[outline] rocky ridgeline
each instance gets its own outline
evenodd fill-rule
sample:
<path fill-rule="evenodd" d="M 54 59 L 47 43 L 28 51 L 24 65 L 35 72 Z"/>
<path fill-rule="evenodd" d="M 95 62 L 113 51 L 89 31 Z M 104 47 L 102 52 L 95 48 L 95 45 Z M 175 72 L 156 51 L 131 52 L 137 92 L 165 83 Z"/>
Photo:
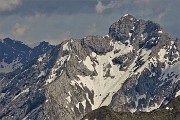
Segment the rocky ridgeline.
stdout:
<path fill-rule="evenodd" d="M 125 15 L 116 22 L 111 25 L 109 29 L 109 35 L 103 36 L 88 36 L 82 39 L 78 40 L 73 39 L 65 41 L 51 49 L 21 69 L 1 76 L 0 85 L 0 106 L 0 119 L 6 120 L 19 119 L 58 120 L 56 119 L 68 120 L 81 119 L 86 114 L 103 106 L 108 106 L 117 112 L 121 111 L 130 112 L 140 111 L 149 112 L 162 106 L 167 104 L 170 100 L 179 95 L 180 85 L 180 55 L 180 41 L 172 38 L 157 24 L 150 21 L 138 20 L 134 17 L 130 15 Z"/>
<path fill-rule="evenodd" d="M 48 42 L 42 42 L 37 44 L 37 45 L 29 47 L 29 46 L 22 43 L 23 42 L 13 40 L 9 38 L 4 38 L 6 39 L 0 40 L 0 73 L 7 73 L 12 72 L 17 69 L 23 67 L 25 65 L 26 65 L 34 59 L 50 50 L 54 48 L 54 46 L 49 44 Z"/>

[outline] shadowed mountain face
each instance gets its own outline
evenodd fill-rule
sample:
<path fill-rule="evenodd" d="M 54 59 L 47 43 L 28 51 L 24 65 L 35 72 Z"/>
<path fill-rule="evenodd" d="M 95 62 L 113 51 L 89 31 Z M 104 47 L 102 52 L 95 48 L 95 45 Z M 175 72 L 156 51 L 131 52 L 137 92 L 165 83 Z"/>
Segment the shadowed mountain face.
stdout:
<path fill-rule="evenodd" d="M 133 113 L 127 112 L 118 112 L 114 111 L 110 108 L 105 106 L 97 109 L 91 112 L 86 115 L 85 116 L 82 120 L 115 120 L 179 120 L 180 116 L 180 96 L 176 97 L 178 98 L 173 98 L 167 105 L 159 108 L 150 112 L 136 112 L 132 114 Z"/>
<path fill-rule="evenodd" d="M 6 38 L 0 41 L 0 73 L 8 73 L 14 71 L 16 69 L 28 64 L 30 62 L 34 59 L 41 55 L 45 53 L 49 50 L 53 48 L 54 46 L 51 45 L 47 42 L 42 42 L 32 48 L 31 48 L 28 46 L 19 41 L 16 41 L 9 38 Z"/>
<path fill-rule="evenodd" d="M 179 95 L 180 85 L 180 40 L 171 38 L 159 25 L 150 21 L 139 20 L 130 15 L 125 15 L 116 22 L 111 25 L 109 29 L 109 35 L 103 36 L 88 36 L 78 40 L 73 39 L 65 41 L 41 55 L 30 63 L 20 69 L 10 73 L 0 76 L 0 104 L 0 119 L 6 120 L 11 119 L 22 119 L 55 120 L 59 119 L 66 120 L 78 120 L 88 113 L 103 106 L 109 106 L 109 108 L 104 111 L 128 112 L 136 112 L 140 111 L 149 112 L 165 105 L 175 97 Z M 32 52 L 32 56 L 36 56 L 38 55 Z"/>

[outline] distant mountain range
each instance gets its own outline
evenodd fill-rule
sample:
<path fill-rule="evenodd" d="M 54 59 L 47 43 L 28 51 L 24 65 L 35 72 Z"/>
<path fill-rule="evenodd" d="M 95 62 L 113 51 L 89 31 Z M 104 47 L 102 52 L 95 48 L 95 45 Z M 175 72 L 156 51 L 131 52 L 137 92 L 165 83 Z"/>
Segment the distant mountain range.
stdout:
<path fill-rule="evenodd" d="M 13 71 L 16 70 L 16 69 L 28 64 L 31 61 L 36 58 L 40 55 L 44 54 L 45 53 L 49 50 L 55 47 L 51 45 L 47 42 L 42 42 L 32 48 L 22 43 L 23 42 L 13 40 L 9 38 L 4 38 L 6 39 L 0 40 L 0 73 L 8 73 Z"/>
<path fill-rule="evenodd" d="M 175 120 L 178 116 L 169 109 L 174 109 L 176 113 L 179 113 L 179 107 L 174 108 L 174 101 L 172 106 L 168 106 L 172 100 L 179 103 L 180 87 L 180 40 L 172 38 L 169 34 L 164 31 L 160 25 L 151 21 L 139 20 L 131 15 L 126 14 L 110 26 L 108 35 L 102 36 L 88 36 L 81 39 L 73 39 L 67 40 L 58 45 L 54 46 L 46 42 L 43 42 L 33 48 L 29 47 L 21 42 L 7 38 L 0 41 L 0 115 L 0 119 L 5 120 L 26 120 L 30 119 L 35 120 L 66 120 L 95 119 L 102 120 L 127 118 L 127 120 L 143 119 L 141 115 L 146 117 L 153 115 L 167 115 L 171 114 Z M 156 112 L 161 109 L 163 112 Z M 140 118 L 136 117 L 140 115 Z"/>

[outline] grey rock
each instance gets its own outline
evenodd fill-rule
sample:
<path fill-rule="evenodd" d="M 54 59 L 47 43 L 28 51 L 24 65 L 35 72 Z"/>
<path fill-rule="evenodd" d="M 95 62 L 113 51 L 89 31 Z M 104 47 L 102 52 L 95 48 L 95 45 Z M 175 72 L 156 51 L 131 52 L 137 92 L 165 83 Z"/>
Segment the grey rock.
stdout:
<path fill-rule="evenodd" d="M 162 30 L 161 26 L 150 21 L 138 20 L 134 17 L 130 15 L 125 15 L 117 22 L 113 23 L 109 29 L 109 36 L 88 36 L 82 39 L 78 40 L 73 39 L 64 41 L 59 45 L 53 47 L 33 60 L 22 68 L 7 74 L 0 74 L 0 119 L 19 119 L 58 120 L 79 120 L 86 114 L 99 107 L 106 105 L 117 111 L 150 111 L 168 103 L 176 94 L 180 89 L 180 76 L 179 72 L 180 60 L 180 40 L 171 38 L 172 37 Z"/>

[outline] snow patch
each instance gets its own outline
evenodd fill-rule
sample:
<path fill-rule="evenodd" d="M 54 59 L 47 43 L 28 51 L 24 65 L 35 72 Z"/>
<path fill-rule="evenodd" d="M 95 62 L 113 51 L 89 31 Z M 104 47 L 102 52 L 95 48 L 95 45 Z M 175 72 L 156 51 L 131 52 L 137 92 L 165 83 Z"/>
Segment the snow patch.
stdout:
<path fill-rule="evenodd" d="M 80 108 L 79 105 L 81 103 L 83 106 L 85 110 L 86 106 L 86 100 L 85 100 L 81 102 L 79 102 L 77 103 L 76 106 L 78 109 Z"/>
<path fill-rule="evenodd" d="M 43 60 L 43 57 L 39 57 L 38 60 L 40 62 L 44 61 Z"/>
<path fill-rule="evenodd" d="M 172 81 L 172 85 L 173 84 L 179 81 L 180 79 L 180 61 L 179 61 L 172 66 L 170 66 L 162 71 L 162 74 L 160 78 L 161 80 L 165 80 L 167 77 L 168 76 L 170 75 L 171 77 L 172 78 L 168 79 Z"/>
<path fill-rule="evenodd" d="M 105 35 L 105 37 L 109 37 L 109 35 Z"/>
<path fill-rule="evenodd" d="M 165 62 L 166 59 L 163 57 L 165 56 L 167 51 L 165 50 L 167 49 L 160 49 L 159 53 L 158 51 L 159 59 L 160 62 Z"/>
<path fill-rule="evenodd" d="M 68 42 L 64 44 L 63 47 L 63 51 L 68 50 L 69 52 Z"/>
<path fill-rule="evenodd" d="M 140 35 L 142 41 L 143 39 L 143 41 L 147 38 L 148 34 L 148 33 L 145 33 Z"/>
<path fill-rule="evenodd" d="M 94 71 L 94 67 L 93 66 L 92 67 L 93 63 L 88 55 L 85 60 L 84 59 L 83 63 L 90 71 Z"/>
<path fill-rule="evenodd" d="M 173 110 L 173 108 L 166 107 L 165 109 L 168 110 Z"/>
<path fill-rule="evenodd" d="M 126 46 L 127 45 L 120 43 L 122 42 L 116 42 L 114 43 L 114 47 L 113 51 L 115 51 L 120 50 L 119 54 L 120 53 L 119 55 L 129 54 L 127 53 L 132 52 L 133 48 L 133 46 L 132 45 Z"/>
<path fill-rule="evenodd" d="M 70 91 L 67 93 L 71 96 L 72 96 Z"/>
<path fill-rule="evenodd" d="M 56 79 L 57 78 L 56 74 L 56 70 L 54 69 L 52 69 L 51 74 L 46 81 L 46 84 L 50 83 Z"/>
<path fill-rule="evenodd" d="M 150 61 L 148 60 L 151 53 L 151 50 L 141 49 L 137 52 L 141 54 L 137 56 L 142 56 L 141 61 L 142 59 L 145 63 L 142 65 L 141 66 L 141 67 L 136 70 L 134 74 L 137 74 L 142 72 L 145 68 L 149 68 L 149 65 Z M 134 64 L 136 60 L 137 62 L 138 57 L 136 57 L 135 61 L 134 59 Z M 134 71 L 136 68 L 131 69 Z"/>
<path fill-rule="evenodd" d="M 177 92 L 176 93 L 175 97 L 179 96 L 180 94 L 180 90 Z"/>
<path fill-rule="evenodd" d="M 158 31 L 158 33 L 162 34 L 164 32 L 162 31 Z"/>
<path fill-rule="evenodd" d="M 18 95 L 14 96 L 13 100 L 17 99 L 21 94 L 29 92 L 29 88 L 26 88 L 26 89 L 19 93 Z"/>
<path fill-rule="evenodd" d="M 132 51 L 134 47 L 130 46 L 125 46 L 125 45 L 121 43 L 115 42 L 113 45 L 113 50 L 109 52 L 104 55 L 96 55 L 95 59 L 96 59 L 97 62 L 91 61 L 89 56 L 86 57 L 85 61 L 83 61 L 87 68 L 91 70 L 97 70 L 95 71 L 99 74 L 96 76 L 83 76 L 77 75 L 77 76 L 79 79 L 71 81 L 71 85 L 75 85 L 76 84 L 83 89 L 84 89 L 85 85 L 89 90 L 94 92 L 94 104 L 90 102 L 92 101 L 88 98 L 88 93 L 86 93 L 86 97 L 88 101 L 89 101 L 91 105 L 93 110 L 98 108 L 102 106 L 106 106 L 109 105 L 112 99 L 112 97 L 119 89 L 122 85 L 122 84 L 130 75 L 130 71 L 133 67 L 132 65 L 126 72 L 122 71 L 119 71 L 119 65 L 114 65 L 112 61 L 114 58 L 120 56 L 118 55 L 126 54 Z M 104 76 L 108 69 L 110 70 L 110 76 Z M 114 51 L 118 51 L 116 50 L 121 51 L 115 54 L 114 55 Z M 94 69 L 92 65 L 93 64 L 95 65 Z M 109 66 L 108 68 L 106 67 Z"/>
<path fill-rule="evenodd" d="M 130 112 L 132 113 L 136 112 L 138 105 L 139 100 L 144 99 L 142 98 L 146 99 L 146 94 L 142 94 L 144 95 L 136 95 L 136 97 L 135 106 L 137 107 L 129 109 Z M 127 102 L 128 101 L 131 99 L 127 98 Z"/>
<path fill-rule="evenodd" d="M 129 15 L 130 14 L 126 14 L 122 17 L 125 17 Z"/>
<path fill-rule="evenodd" d="M 92 52 L 91 55 L 91 57 L 96 57 L 96 53 L 94 52 Z"/>
<path fill-rule="evenodd" d="M 149 112 L 153 110 L 158 109 L 161 105 L 162 104 L 157 105 L 159 104 L 155 103 L 154 106 L 151 106 L 145 109 L 146 112 Z"/>
<path fill-rule="evenodd" d="M 110 42 L 110 46 L 113 46 L 114 44 L 112 39 Z"/>
<path fill-rule="evenodd" d="M 59 61 L 58 59 L 57 61 L 53 68 L 51 70 L 50 75 L 49 75 L 47 80 L 46 81 L 46 86 L 49 82 L 50 83 L 56 79 L 56 78 L 62 74 L 63 70 L 61 70 L 60 74 L 57 74 L 57 71 L 62 68 L 62 66 L 66 63 L 64 62 L 69 60 L 71 56 L 69 55 L 65 55 L 67 56 L 60 57 Z"/>
<path fill-rule="evenodd" d="M 1 93 L 0 98 L 0 99 L 4 97 L 6 93 Z"/>
<path fill-rule="evenodd" d="M 9 64 L 5 62 L 4 61 L 3 59 L 1 63 L 0 61 L 0 73 L 8 73 L 13 71 L 18 68 L 22 66 L 22 64 L 18 59 L 18 58 L 14 60 Z"/>
<path fill-rule="evenodd" d="M 69 104 L 71 101 L 71 97 L 69 96 L 67 98 L 66 96 L 66 100 L 68 101 Z"/>
<path fill-rule="evenodd" d="M 45 71 L 41 71 L 41 72 L 38 77 L 38 78 L 46 75 Z"/>

